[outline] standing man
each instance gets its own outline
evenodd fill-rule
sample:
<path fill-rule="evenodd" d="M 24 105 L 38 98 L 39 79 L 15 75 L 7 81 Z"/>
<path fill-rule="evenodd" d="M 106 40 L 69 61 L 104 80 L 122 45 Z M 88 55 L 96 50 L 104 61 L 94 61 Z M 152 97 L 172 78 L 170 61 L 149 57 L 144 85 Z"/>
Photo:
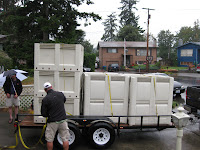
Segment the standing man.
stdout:
<path fill-rule="evenodd" d="M 45 136 L 47 143 L 47 149 L 49 150 L 53 150 L 53 143 L 55 135 L 57 131 L 57 129 L 59 133 L 63 142 L 63 148 L 64 150 L 68 150 L 69 146 L 69 141 L 68 143 L 69 135 L 69 131 L 68 124 L 66 121 L 67 118 L 64 106 L 64 104 L 66 100 L 66 98 L 62 92 L 53 91 L 52 86 L 49 82 L 45 82 L 47 83 L 44 83 L 44 89 L 47 94 L 42 100 L 41 113 L 43 117 L 48 117 L 47 124 L 46 133 L 45 131 Z"/>
<path fill-rule="evenodd" d="M 6 81 L 3 86 L 4 88 L 5 93 L 7 97 L 6 102 L 6 106 L 8 107 L 9 115 L 9 123 L 10 125 L 13 121 L 12 112 L 12 107 L 14 104 L 15 110 L 15 119 L 17 119 L 18 110 L 20 105 L 20 101 L 19 97 L 22 91 L 22 84 L 20 80 L 16 77 L 16 74 L 12 75 L 11 77 L 7 77 L 6 80 Z"/>

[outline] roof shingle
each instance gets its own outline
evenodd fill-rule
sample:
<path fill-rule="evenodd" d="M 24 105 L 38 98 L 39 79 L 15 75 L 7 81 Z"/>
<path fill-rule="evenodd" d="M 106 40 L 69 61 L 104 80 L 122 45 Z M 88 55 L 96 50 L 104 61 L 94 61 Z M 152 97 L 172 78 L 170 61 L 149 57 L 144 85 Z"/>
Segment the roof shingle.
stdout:
<path fill-rule="evenodd" d="M 112 48 L 117 47 L 124 47 L 124 42 L 122 41 L 114 41 L 110 42 L 98 42 L 98 47 L 97 45 L 98 49 L 100 47 L 114 47 Z M 142 48 L 147 47 L 147 42 L 139 42 L 131 41 L 127 41 L 125 43 L 127 48 L 128 47 L 138 47 Z M 149 47 L 158 47 L 156 43 L 157 42 L 149 42 Z"/>

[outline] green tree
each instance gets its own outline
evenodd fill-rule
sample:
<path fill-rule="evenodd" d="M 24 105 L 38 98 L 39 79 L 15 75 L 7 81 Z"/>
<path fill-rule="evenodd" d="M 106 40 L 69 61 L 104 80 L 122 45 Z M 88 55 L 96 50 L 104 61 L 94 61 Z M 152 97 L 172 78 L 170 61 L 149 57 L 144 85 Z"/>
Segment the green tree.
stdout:
<path fill-rule="evenodd" d="M 95 66 L 96 56 L 94 53 L 85 53 L 84 56 L 84 66 L 91 68 L 91 71 L 94 71 L 95 70 Z"/>
<path fill-rule="evenodd" d="M 8 11 L 12 9 L 15 8 L 15 5 L 18 0 L 0 0 L 0 12 L 1 12 L 5 11 L 3 12 Z"/>
<path fill-rule="evenodd" d="M 119 14 L 120 19 L 120 23 L 122 27 L 128 25 L 135 26 L 133 27 L 138 27 L 138 21 L 139 17 L 137 16 L 136 18 L 134 11 L 133 13 L 133 9 L 137 10 L 135 6 L 136 5 L 138 1 L 136 0 L 121 0 L 122 7 L 118 8 L 121 10 L 120 16 Z"/>
<path fill-rule="evenodd" d="M 1 50 L 0 51 L 0 66 L 4 66 L 4 70 L 11 69 L 12 67 L 12 60 L 6 53 Z"/>
<path fill-rule="evenodd" d="M 185 43 L 193 41 L 193 37 L 194 35 L 192 27 L 181 27 L 180 31 L 177 33 L 176 37 L 178 37 L 178 39 L 182 39 L 183 41 L 183 43 Z"/>
<path fill-rule="evenodd" d="M 136 0 L 121 0 L 122 7 L 118 8 L 121 9 L 121 12 L 119 16 L 120 18 L 120 22 L 121 26 L 119 31 L 117 35 L 117 40 L 119 41 L 124 40 L 124 38 L 128 41 L 144 41 L 144 38 L 142 34 L 143 34 L 144 30 L 138 25 L 138 21 L 139 17 L 137 16 L 136 18 L 134 11 L 133 13 L 133 9 L 137 10 L 138 9 L 134 6 L 136 5 L 138 1 Z"/>
<path fill-rule="evenodd" d="M 166 30 L 161 30 L 158 35 L 158 40 L 159 52 L 159 56 L 162 57 L 163 60 L 170 62 L 171 58 L 171 53 L 173 48 L 174 42 L 174 35 L 168 30 L 164 31 Z"/>
<path fill-rule="evenodd" d="M 115 33 L 117 30 L 117 26 L 116 21 L 117 21 L 115 13 L 111 13 L 113 14 L 108 15 L 108 19 L 107 19 L 103 22 L 104 28 L 105 33 L 104 33 L 102 38 L 101 39 L 101 40 L 108 41 L 114 41 L 115 37 Z"/>
<path fill-rule="evenodd" d="M 125 26 L 121 28 L 120 29 L 117 35 L 117 41 L 123 41 L 125 37 L 126 41 L 145 41 L 145 39 L 143 35 L 141 34 L 145 31 L 139 29 L 139 28 L 129 25 Z"/>
<path fill-rule="evenodd" d="M 176 46 L 178 46 L 178 41 L 181 39 L 183 41 L 183 45 L 184 43 L 193 42 L 199 42 L 200 40 L 200 31 L 199 20 L 198 20 L 194 22 L 194 26 L 192 27 L 186 27 L 188 26 L 183 27 L 177 32 L 176 37 Z"/>
<path fill-rule="evenodd" d="M 53 0 L 25 0 L 27 1 L 22 0 L 24 6 L 16 6 L 16 8 L 8 11 L 3 11 L 0 15 L 0 34 L 10 35 L 8 43 L 4 44 L 5 49 L 8 53 L 10 57 L 12 57 L 15 63 L 17 63 L 17 59 L 24 57 L 22 58 L 26 59 L 28 66 L 33 68 L 33 42 L 51 42 L 50 37 L 56 41 L 54 42 L 60 42 L 73 44 L 75 43 L 79 43 L 83 41 L 84 33 L 82 30 L 78 30 L 77 27 L 78 25 L 77 18 L 81 19 L 85 19 L 92 18 L 95 22 L 101 18 L 99 16 L 93 13 L 78 12 L 77 7 L 85 3 L 89 5 L 92 4 L 92 0 L 61 0 L 57 1 Z M 24 55 L 27 54 L 28 56 Z"/>
<path fill-rule="evenodd" d="M 84 53 L 93 53 L 93 46 L 89 41 L 85 40 L 81 42 L 81 44 L 84 48 Z"/>

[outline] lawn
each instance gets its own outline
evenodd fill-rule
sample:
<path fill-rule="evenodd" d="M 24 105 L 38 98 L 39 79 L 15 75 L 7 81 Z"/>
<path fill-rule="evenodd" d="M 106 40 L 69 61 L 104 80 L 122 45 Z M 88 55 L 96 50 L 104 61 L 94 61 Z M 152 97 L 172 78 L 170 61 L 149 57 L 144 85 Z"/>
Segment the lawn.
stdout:
<path fill-rule="evenodd" d="M 24 85 L 27 85 L 34 84 L 34 77 L 28 77 L 28 78 L 22 81 L 23 86 Z"/>
<path fill-rule="evenodd" d="M 167 69 L 171 70 L 169 69 L 182 70 L 188 70 L 188 67 L 180 67 L 166 66 L 162 66 L 161 69 Z"/>

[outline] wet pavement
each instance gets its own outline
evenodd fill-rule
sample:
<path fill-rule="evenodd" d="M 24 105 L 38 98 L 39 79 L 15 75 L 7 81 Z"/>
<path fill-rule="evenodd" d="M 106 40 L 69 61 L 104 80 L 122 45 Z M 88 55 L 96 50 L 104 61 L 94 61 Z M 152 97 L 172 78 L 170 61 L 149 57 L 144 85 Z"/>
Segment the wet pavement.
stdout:
<path fill-rule="evenodd" d="M 121 130 L 120 137 L 116 137 L 115 141 L 112 146 L 107 149 L 110 150 L 174 150 L 176 147 L 176 129 L 174 128 L 169 128 L 161 131 L 157 131 L 156 129 L 147 130 L 147 129 L 142 131 L 138 130 Z M 190 122 L 186 128 L 184 128 L 184 134 L 182 144 L 182 150 L 199 150 L 200 144 L 200 132 L 198 128 L 198 124 L 194 124 Z M 8 117 L 8 116 L 7 112 L 0 112 L 1 121 L 0 124 L 0 134 L 1 132 L 0 141 L 0 145 L 14 145 L 15 143 L 15 138 L 13 133 L 14 131 L 13 125 L 7 123 Z M 36 143 L 40 136 L 42 129 L 36 129 L 30 128 L 32 129 L 21 129 L 23 139 L 27 146 L 32 146 Z M 94 149 L 88 144 L 87 137 L 82 137 L 80 142 L 79 143 L 75 148 L 75 150 L 90 150 Z M 33 149 L 45 150 L 46 148 L 47 147 L 40 144 L 38 146 Z M 19 141 L 19 144 L 16 149 L 17 150 L 25 150 L 25 149 Z M 54 150 L 56 150 L 59 148 L 54 147 Z"/>
<path fill-rule="evenodd" d="M 121 130 L 120 137 L 116 137 L 115 141 L 112 146 L 107 149 L 110 150 L 172 150 L 176 149 L 176 128 L 170 128 L 160 131 L 158 131 L 155 129 L 139 131 L 141 130 L 131 130 L 129 129 L 125 130 Z M 184 134 L 182 142 L 182 150 L 200 150 L 200 133 L 198 120 L 195 117 L 192 122 L 188 122 L 188 126 L 184 128 Z M 1 117 L 0 126 L 0 146 L 11 145 L 15 145 L 14 129 L 13 124 L 8 124 L 8 113 L 4 111 L 0 111 L 0 119 Z M 22 129 L 22 136 L 27 146 L 33 146 L 38 140 L 40 136 L 42 129 L 29 128 L 31 129 Z M 183 73 L 178 75 L 174 76 L 175 80 L 179 81 L 186 87 L 192 85 L 200 85 L 200 74 L 187 74 Z M 87 137 L 82 137 L 79 143 L 75 148 L 75 150 L 90 150 L 94 149 L 88 144 Z M 176 101 L 181 104 L 185 104 L 185 92 L 178 97 L 174 97 L 174 101 Z M 47 146 L 39 144 L 38 146 L 33 149 L 45 150 Z M 16 149 L 17 150 L 26 150 L 20 142 Z M 54 147 L 54 150 L 56 150 L 59 148 Z"/>

